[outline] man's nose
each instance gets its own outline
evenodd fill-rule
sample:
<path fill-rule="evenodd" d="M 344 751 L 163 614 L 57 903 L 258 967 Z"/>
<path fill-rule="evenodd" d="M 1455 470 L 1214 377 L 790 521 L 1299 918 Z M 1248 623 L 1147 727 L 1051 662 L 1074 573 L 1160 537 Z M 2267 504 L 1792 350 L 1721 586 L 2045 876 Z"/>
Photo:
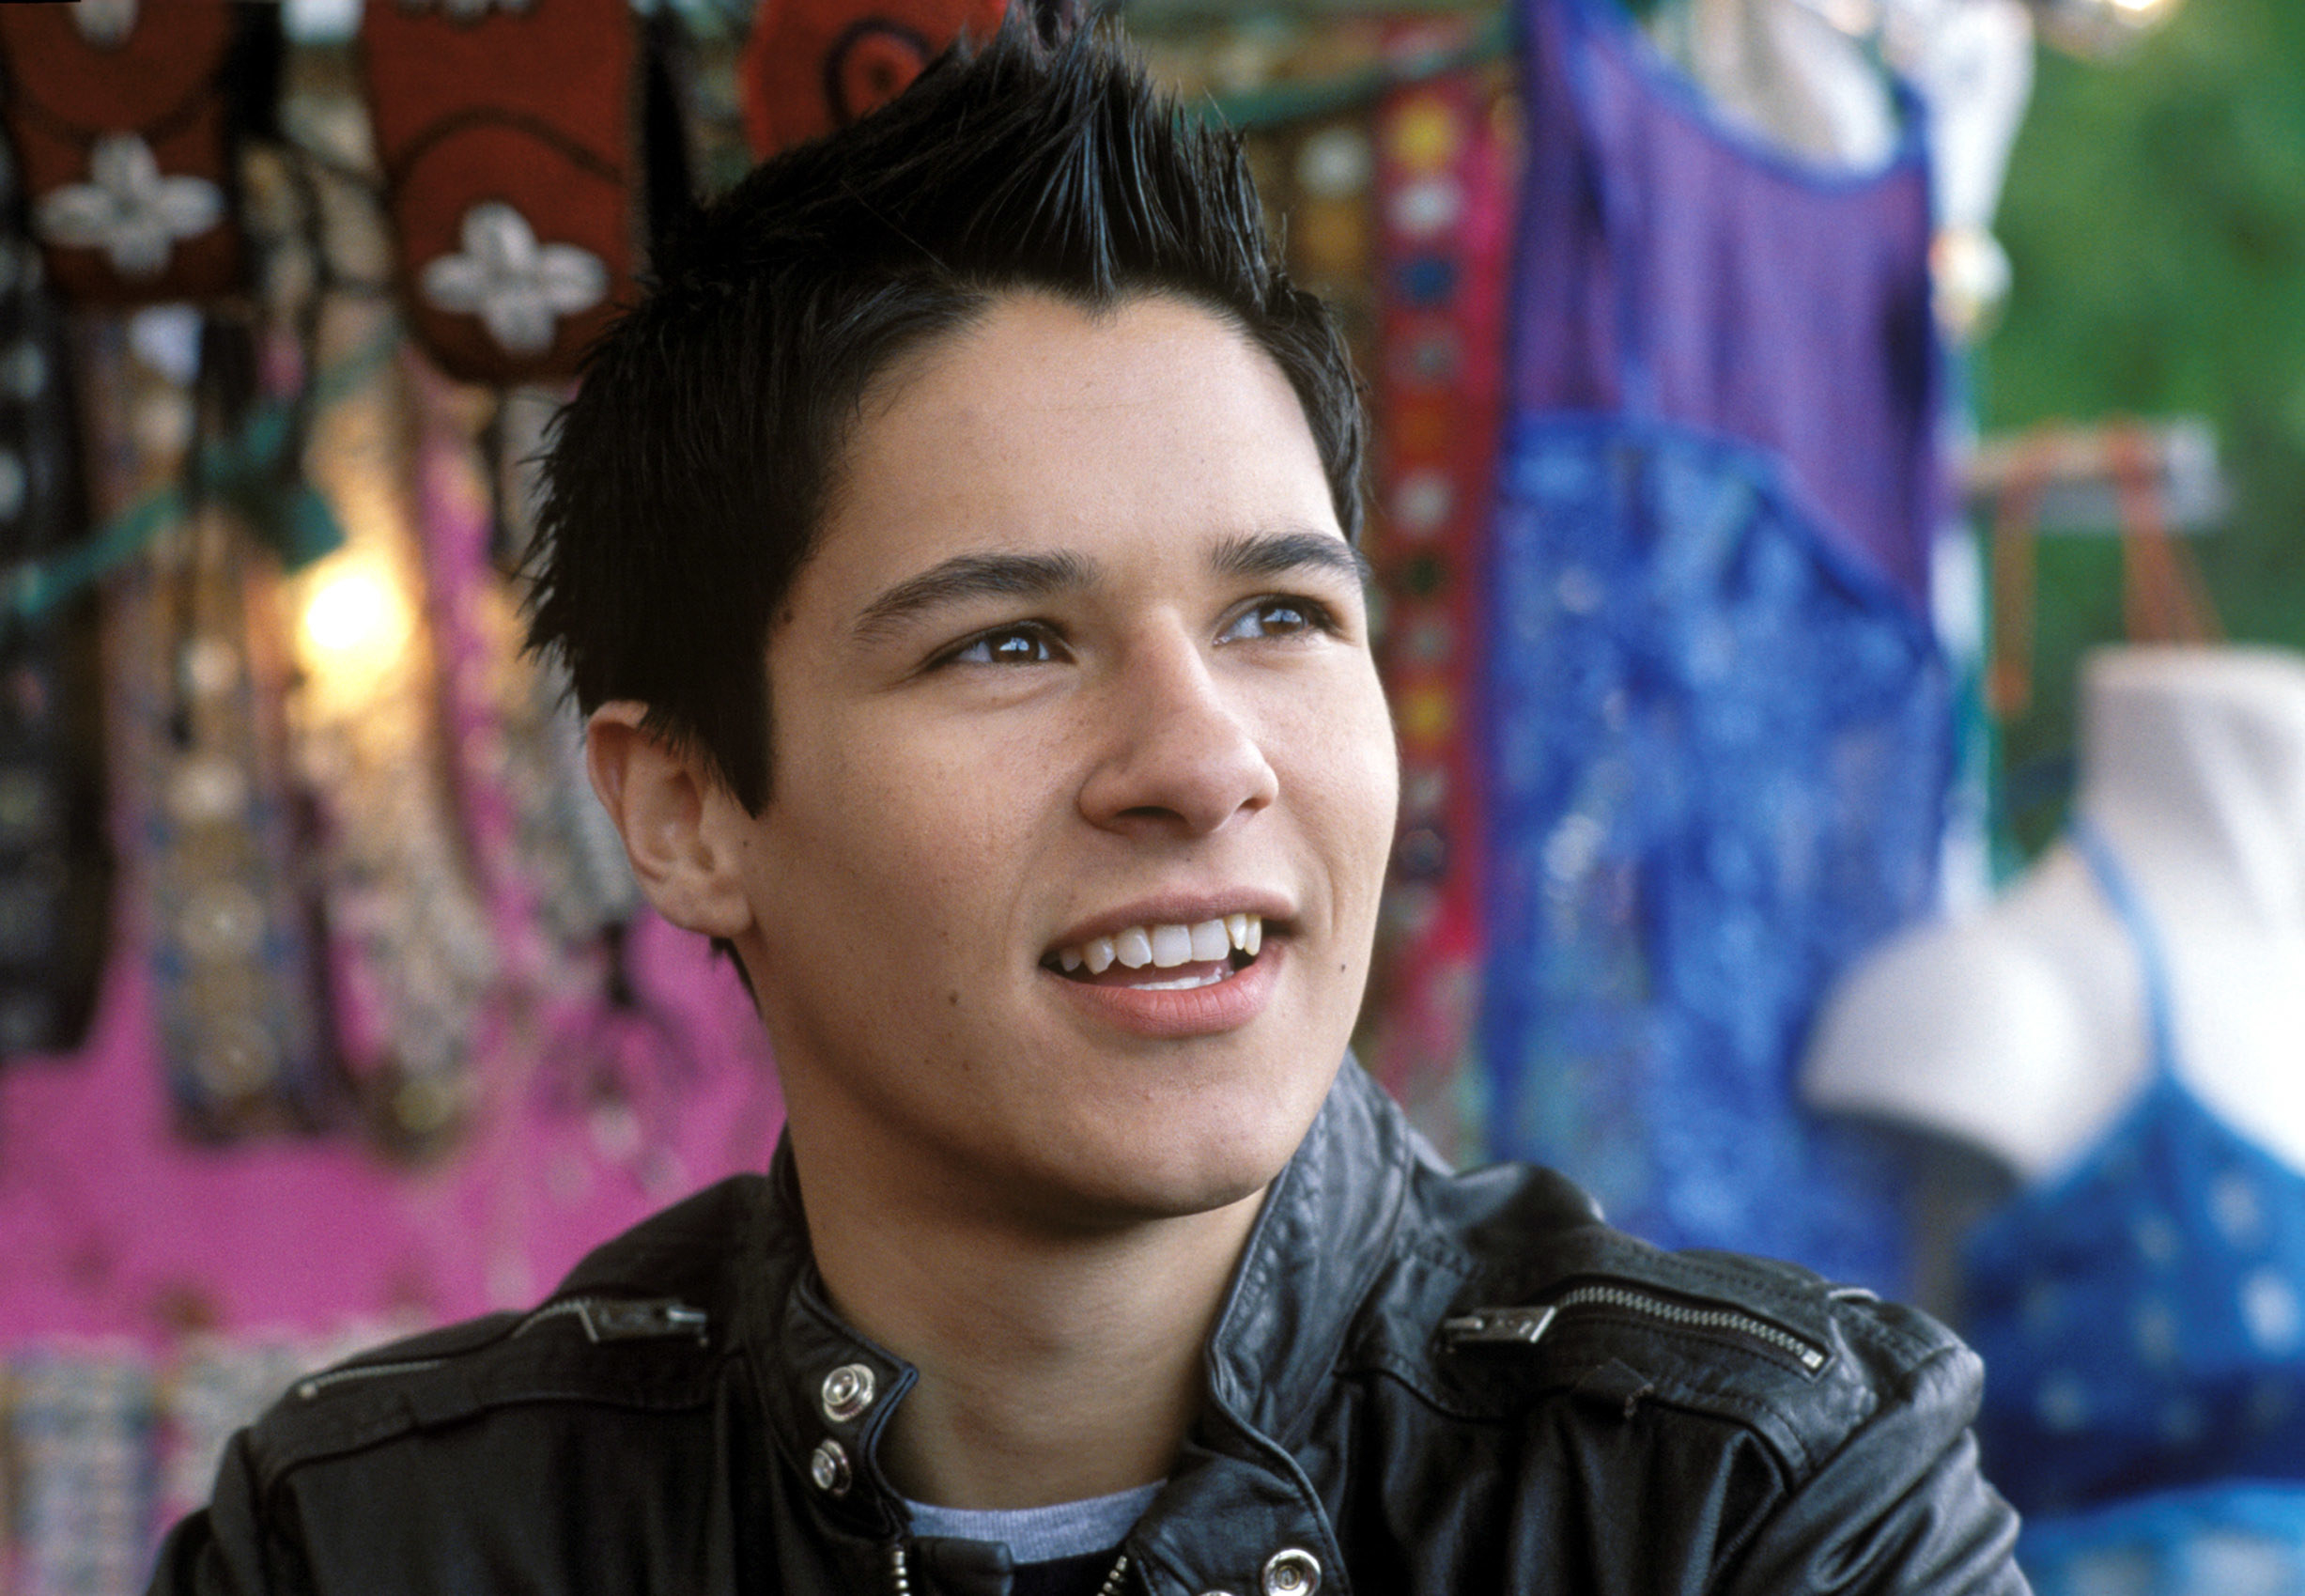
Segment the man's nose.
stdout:
<path fill-rule="evenodd" d="M 1204 836 L 1275 801 L 1279 786 L 1238 688 L 1228 685 L 1220 661 L 1181 632 L 1142 642 L 1126 655 L 1099 695 L 1101 757 L 1082 786 L 1079 802 L 1084 816 L 1101 828 L 1118 831 Z"/>

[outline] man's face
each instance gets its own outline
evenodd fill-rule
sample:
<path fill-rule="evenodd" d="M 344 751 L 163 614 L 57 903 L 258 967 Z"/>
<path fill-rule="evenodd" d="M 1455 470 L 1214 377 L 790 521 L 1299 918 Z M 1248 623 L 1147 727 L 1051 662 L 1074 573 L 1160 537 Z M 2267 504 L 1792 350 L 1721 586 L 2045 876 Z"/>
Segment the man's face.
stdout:
<path fill-rule="evenodd" d="M 771 631 L 772 799 L 740 840 L 752 929 L 738 939 L 775 1044 L 803 1170 L 1066 1225 L 1201 1211 L 1252 1195 L 1278 1172 L 1320 1105 L 1356 1016 L 1394 818 L 1398 771 L 1358 581 L 1299 401 L 1273 361 L 1216 315 L 1168 298 L 1137 298 L 1101 317 L 1049 298 L 1019 294 L 890 371 L 867 396 L 823 531 Z"/>

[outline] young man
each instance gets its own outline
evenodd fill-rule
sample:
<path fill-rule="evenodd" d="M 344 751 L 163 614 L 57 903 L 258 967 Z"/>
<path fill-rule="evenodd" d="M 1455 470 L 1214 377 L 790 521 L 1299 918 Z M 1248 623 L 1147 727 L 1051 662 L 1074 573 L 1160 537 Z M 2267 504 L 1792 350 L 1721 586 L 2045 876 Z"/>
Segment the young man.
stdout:
<path fill-rule="evenodd" d="M 1012 27 L 857 128 L 773 161 L 700 215 L 596 357 L 554 441 L 533 635 L 566 657 L 590 723 L 591 773 L 653 904 L 740 959 L 775 1046 L 790 1123 L 771 1172 L 715 1186 L 598 1250 L 541 1309 L 446 1329 L 304 1383 L 229 1450 L 212 1506 L 170 1541 L 160 1591 L 1174 1593 L 2015 1591 L 2009 1512 L 1973 1470 L 1974 1359 L 1931 1323 L 1781 1265 L 1659 1253 L 1605 1228 L 1572 1186 L 1539 1170 L 1443 1171 L 1343 1051 L 1360 1000 L 1395 810 L 1395 750 L 1371 658 L 1358 556 L 1360 401 L 1330 318 L 1277 270 L 1236 147 L 1183 123 L 1107 39 Z"/>

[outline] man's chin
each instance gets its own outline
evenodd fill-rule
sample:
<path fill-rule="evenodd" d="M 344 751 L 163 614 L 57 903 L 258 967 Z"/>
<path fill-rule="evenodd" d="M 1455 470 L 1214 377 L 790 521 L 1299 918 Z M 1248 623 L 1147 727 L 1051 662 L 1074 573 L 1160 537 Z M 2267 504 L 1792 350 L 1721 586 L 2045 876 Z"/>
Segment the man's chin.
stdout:
<path fill-rule="evenodd" d="M 1013 1214 L 1028 1225 L 1058 1239 L 1111 1237 L 1150 1225 L 1194 1219 L 1255 1204 L 1287 1162 L 1287 1156 L 1213 1160 L 1203 1154 L 1186 1162 L 1165 1164 L 1140 1155 L 1101 1161 L 1094 1167 L 1043 1171 L 1039 1179 L 1014 1183 Z"/>

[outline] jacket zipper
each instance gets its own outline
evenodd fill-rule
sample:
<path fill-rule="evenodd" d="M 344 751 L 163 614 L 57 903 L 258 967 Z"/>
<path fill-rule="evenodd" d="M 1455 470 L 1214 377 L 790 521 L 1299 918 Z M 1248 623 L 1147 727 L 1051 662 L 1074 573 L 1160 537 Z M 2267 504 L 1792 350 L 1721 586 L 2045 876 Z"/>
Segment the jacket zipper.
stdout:
<path fill-rule="evenodd" d="M 299 1382 L 294 1388 L 298 1399 L 308 1401 L 333 1386 L 375 1376 L 416 1372 L 439 1367 L 448 1360 L 444 1357 L 427 1357 L 343 1368 L 308 1377 Z"/>
<path fill-rule="evenodd" d="M 578 1317 L 589 1339 L 595 1343 L 688 1335 L 702 1342 L 707 1338 L 708 1315 L 671 1298 L 632 1299 L 607 1297 L 577 1297 L 548 1303 L 527 1316 L 509 1333 L 508 1339 L 518 1337 L 549 1319 L 571 1315 Z"/>
<path fill-rule="evenodd" d="M 1508 1342 L 1532 1344 L 1543 1338 L 1558 1313 L 1584 1308 L 1607 1308 L 1632 1312 L 1682 1327 L 1728 1331 L 1756 1340 L 1793 1356 L 1804 1371 L 1815 1374 L 1828 1361 L 1827 1350 L 1770 1322 L 1734 1309 L 1695 1307 L 1614 1285 L 1587 1285 L 1573 1288 L 1551 1303 L 1536 1307 L 1481 1309 L 1443 1322 L 1442 1330 L 1451 1345 Z"/>
<path fill-rule="evenodd" d="M 580 1297 L 549 1303 L 524 1317 L 503 1339 L 514 1339 L 549 1319 L 572 1315 L 577 1316 L 593 1343 L 686 1335 L 705 1341 L 709 1316 L 673 1298 L 632 1299 Z M 441 1367 L 450 1359 L 444 1356 L 349 1366 L 305 1378 L 293 1387 L 297 1398 L 309 1401 L 332 1386 L 372 1377 L 419 1372 Z"/>

